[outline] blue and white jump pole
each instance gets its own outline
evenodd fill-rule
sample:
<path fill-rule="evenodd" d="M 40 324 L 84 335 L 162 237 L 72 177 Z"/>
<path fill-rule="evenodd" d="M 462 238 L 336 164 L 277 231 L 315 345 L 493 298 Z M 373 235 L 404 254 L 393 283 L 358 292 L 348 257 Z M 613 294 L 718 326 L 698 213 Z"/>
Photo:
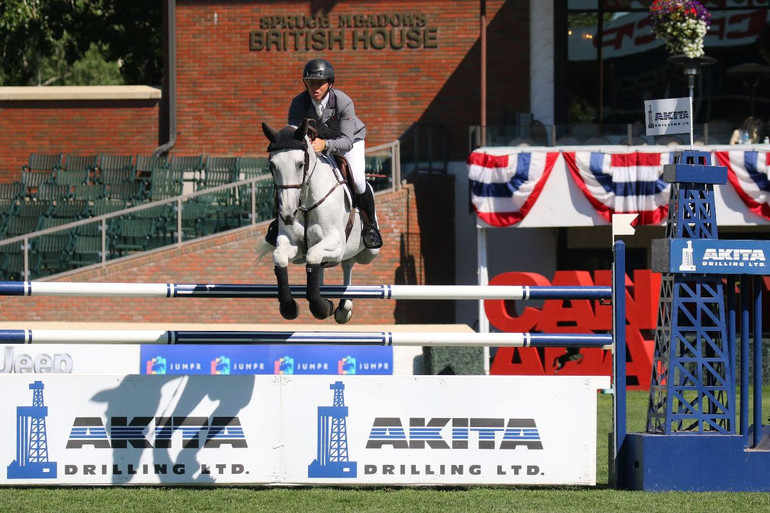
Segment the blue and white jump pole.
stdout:
<path fill-rule="evenodd" d="M 437 285 L 356 285 L 344 286 L 326 285 L 321 287 L 321 296 L 327 298 L 411 300 L 537 300 L 560 299 L 609 299 L 613 296 L 611 287 L 547 286 L 515 286 Z M 72 282 L 48 282 L 28 281 L 24 282 L 0 282 L 0 296 L 58 296 L 180 298 L 277 298 L 278 285 L 252 284 L 200 284 L 144 283 Z M 292 296 L 304 298 L 306 286 L 291 286 Z"/>
<path fill-rule="evenodd" d="M 321 296 L 327 298 L 413 300 L 547 300 L 558 299 L 613 300 L 612 334 L 589 334 L 412 332 L 248 331 L 103 330 L 50 330 L 14 329 L 0 330 L 0 343 L 113 343 L 168 344 L 296 344 L 415 346 L 549 347 L 583 347 L 611 349 L 613 353 L 614 429 L 614 459 L 626 435 L 625 308 L 625 247 L 623 241 L 616 241 L 613 246 L 612 287 L 448 285 L 444 286 L 379 285 L 371 286 L 321 286 Z M 277 285 L 247 284 L 219 284 L 46 282 L 28 281 L 24 282 L 0 282 L 0 296 L 48 296 L 182 298 L 277 298 Z M 305 286 L 291 286 L 292 296 L 305 296 Z"/>

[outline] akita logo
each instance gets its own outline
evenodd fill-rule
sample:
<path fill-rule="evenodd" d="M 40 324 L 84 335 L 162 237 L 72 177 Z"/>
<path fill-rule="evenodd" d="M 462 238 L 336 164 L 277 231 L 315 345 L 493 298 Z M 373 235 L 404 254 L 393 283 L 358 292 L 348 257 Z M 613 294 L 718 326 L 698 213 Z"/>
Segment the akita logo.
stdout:
<path fill-rule="evenodd" d="M 374 421 L 366 448 L 371 449 L 380 449 L 387 446 L 397 449 L 445 449 L 515 449 L 521 446 L 531 450 L 543 450 L 543 445 L 534 419 L 477 418 L 409 418 L 407 430 L 400 418 L 378 417 Z M 477 439 L 476 443 L 470 444 L 472 439 Z"/>
<path fill-rule="evenodd" d="M 707 248 L 704 253 L 703 260 L 731 262 L 764 262 L 766 259 L 763 250 L 759 249 L 721 249 Z"/>
<path fill-rule="evenodd" d="M 689 112 L 686 110 L 682 110 L 680 111 L 666 111 L 658 112 L 654 113 L 654 117 L 655 121 L 673 120 L 682 119 L 689 119 Z"/>
<path fill-rule="evenodd" d="M 107 423 L 98 417 L 75 417 L 66 446 L 67 449 L 79 449 L 88 446 L 98 449 L 157 448 L 171 448 L 175 441 L 174 432 L 181 433 L 181 448 L 217 448 L 226 445 L 235 448 L 248 448 L 239 417 L 194 417 L 180 416 L 166 417 L 138 416 L 133 418 L 123 417 L 111 417 Z"/>

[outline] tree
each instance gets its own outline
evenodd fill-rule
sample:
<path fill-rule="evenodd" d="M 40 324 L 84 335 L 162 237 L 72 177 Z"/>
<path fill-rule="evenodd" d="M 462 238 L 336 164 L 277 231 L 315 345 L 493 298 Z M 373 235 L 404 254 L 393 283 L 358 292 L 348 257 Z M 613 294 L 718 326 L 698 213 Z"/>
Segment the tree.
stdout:
<path fill-rule="evenodd" d="M 0 85 L 89 85 L 123 83 L 160 85 L 162 77 L 162 3 L 155 0 L 132 0 L 128 2 L 119 0 L 3 0 L 4 9 L 0 13 Z"/>

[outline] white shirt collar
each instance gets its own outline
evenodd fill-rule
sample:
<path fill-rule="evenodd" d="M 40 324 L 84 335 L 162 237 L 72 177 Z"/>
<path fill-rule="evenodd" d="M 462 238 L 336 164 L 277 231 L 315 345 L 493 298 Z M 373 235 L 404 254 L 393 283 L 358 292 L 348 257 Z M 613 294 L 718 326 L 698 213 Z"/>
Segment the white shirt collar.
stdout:
<path fill-rule="evenodd" d="M 320 102 L 316 102 L 315 100 L 311 98 L 311 100 L 316 108 L 319 104 L 320 105 L 322 109 L 326 109 L 330 95 L 327 93 L 322 99 Z"/>

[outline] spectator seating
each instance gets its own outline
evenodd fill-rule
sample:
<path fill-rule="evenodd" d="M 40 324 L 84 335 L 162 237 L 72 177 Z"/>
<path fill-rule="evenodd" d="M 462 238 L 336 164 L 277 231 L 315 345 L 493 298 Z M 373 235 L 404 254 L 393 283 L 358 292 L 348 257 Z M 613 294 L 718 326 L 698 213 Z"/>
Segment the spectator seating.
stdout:
<path fill-rule="evenodd" d="M 28 260 L 30 279 L 96 263 L 106 259 L 155 248 L 181 239 L 187 240 L 273 218 L 275 194 L 273 183 L 269 179 L 220 192 L 203 194 L 183 199 L 181 214 L 177 203 L 170 203 L 115 216 L 119 212 L 130 207 L 171 198 L 269 174 L 268 156 L 207 156 L 203 155 L 160 157 L 124 155 L 31 154 L 15 183 L 0 183 L 0 239 L 51 229 L 81 220 L 107 215 L 112 216 L 58 232 L 30 237 Z M 23 255 L 20 244 L 0 246 L 0 279 L 22 279 Z M 374 182 L 388 179 L 382 170 L 389 160 L 387 156 L 367 156 L 367 178 Z M 102 254 L 102 239 L 106 242 L 106 254 Z M 256 219 L 251 218 L 253 201 Z"/>

